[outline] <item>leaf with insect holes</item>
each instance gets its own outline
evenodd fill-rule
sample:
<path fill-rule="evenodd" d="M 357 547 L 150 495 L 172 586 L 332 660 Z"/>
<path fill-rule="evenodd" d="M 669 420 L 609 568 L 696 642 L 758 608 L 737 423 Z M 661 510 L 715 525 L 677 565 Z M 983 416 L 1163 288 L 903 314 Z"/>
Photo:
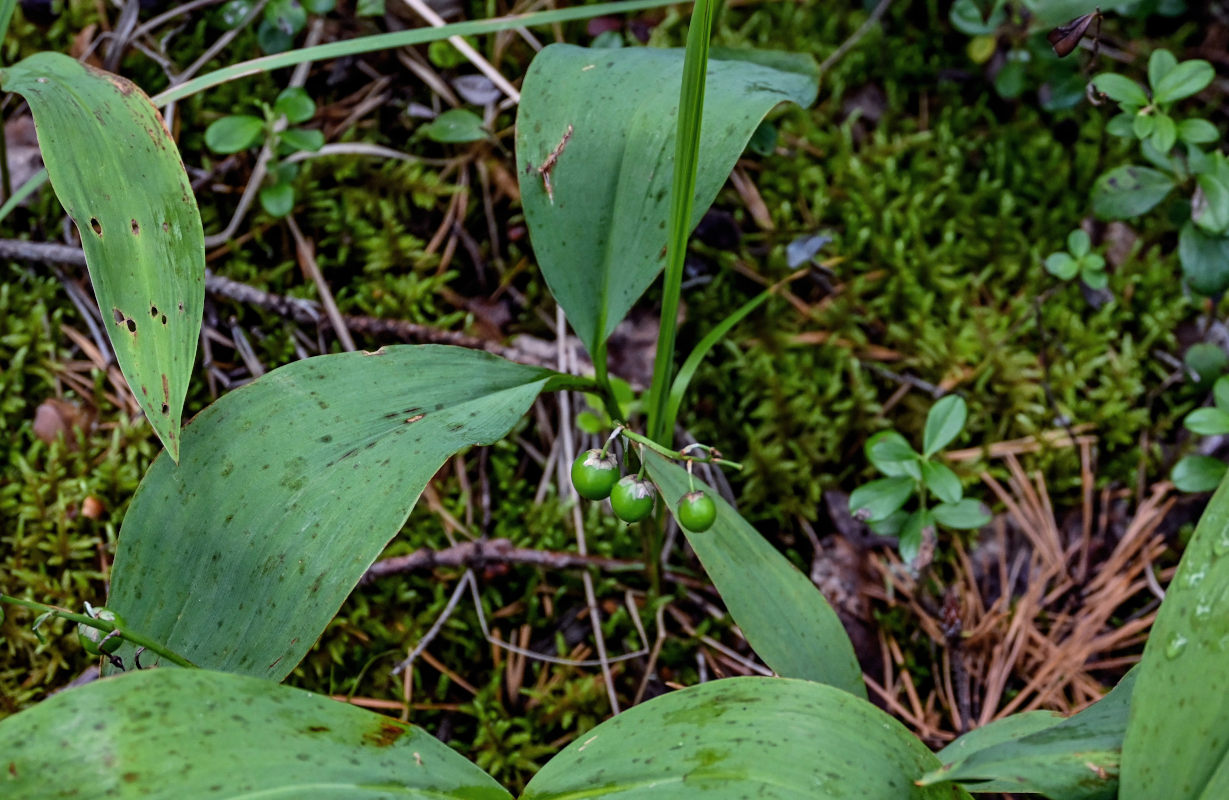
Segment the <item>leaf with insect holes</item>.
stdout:
<path fill-rule="evenodd" d="M 650 48 L 594 49 L 554 43 L 541 51 L 534 59 L 525 78 L 516 126 L 516 148 L 520 191 L 535 253 L 548 286 L 590 354 L 596 352 L 664 266 L 679 90 L 684 60 L 683 50 Z M 693 227 L 711 204 L 764 116 L 781 102 L 810 105 L 817 93 L 816 65 L 810 56 L 742 51 L 730 56 L 714 50 L 708 66 L 693 217 L 688 226 Z"/>
<path fill-rule="evenodd" d="M 175 144 L 153 104 L 135 85 L 123 78 L 89 67 L 63 54 L 40 52 L 0 71 L 0 87 L 21 94 L 32 108 L 41 151 L 53 188 L 78 229 L 99 308 L 120 367 L 136 399 L 172 459 L 178 461 L 182 410 L 196 353 L 203 311 L 205 268 L 203 229 L 195 198 Z"/>
<path fill-rule="evenodd" d="M 963 398 L 958 395 L 947 395 L 936 402 L 929 411 L 924 429 L 923 446 L 923 456 L 930 457 L 950 444 L 962 430 L 967 419 L 967 406 Z"/>

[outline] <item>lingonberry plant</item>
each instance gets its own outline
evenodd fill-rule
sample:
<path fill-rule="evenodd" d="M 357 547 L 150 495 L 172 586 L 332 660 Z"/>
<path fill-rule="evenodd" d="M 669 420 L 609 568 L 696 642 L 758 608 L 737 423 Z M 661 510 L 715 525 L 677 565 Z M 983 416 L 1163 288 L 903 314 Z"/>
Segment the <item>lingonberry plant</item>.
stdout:
<path fill-rule="evenodd" d="M 199 325 L 203 261 L 199 220 L 173 142 L 136 86 L 47 53 L 0 71 L 0 86 L 26 97 L 39 121 L 45 158 L 54 187 L 83 236 L 100 303 L 115 318 L 109 335 L 129 348 L 124 372 L 168 449 L 147 472 L 125 518 L 111 577 L 108 620 L 2 595 L 1 601 L 60 616 L 100 632 L 96 643 L 112 665 L 144 666 L 61 694 L 0 724 L 0 774 L 6 798 L 60 798 L 88 792 L 121 797 L 273 796 L 509 798 L 495 780 L 423 731 L 363 710 L 280 685 L 405 518 L 434 472 L 454 452 L 503 438 L 541 392 L 580 389 L 596 395 L 617 423 L 619 402 L 606 371 L 605 340 L 644 290 L 665 270 L 658 356 L 647 397 L 647 433 L 617 429 L 640 464 L 616 510 L 639 515 L 645 499 L 634 484 L 642 474 L 673 514 L 751 646 L 780 677 L 717 680 L 654 698 L 596 727 L 553 759 L 530 781 L 523 798 L 868 798 L 924 800 L 968 797 L 968 790 L 1042 792 L 1053 798 L 1215 798 L 1229 792 L 1225 753 L 1227 696 L 1215 681 L 1228 667 L 1229 617 L 1220 613 L 1229 583 L 1229 488 L 1218 493 L 1188 548 L 1136 676 L 1096 706 L 1065 722 L 1049 716 L 1012 718 L 970 734 L 936 756 L 888 714 L 869 703 L 849 639 L 817 588 L 681 462 L 722 461 L 709 446 L 673 450 L 674 419 L 708 335 L 674 375 L 676 324 L 686 238 L 766 113 L 781 101 L 813 102 L 818 82 L 811 59 L 761 52 L 708 56 L 714 3 L 699 2 L 685 50 L 594 50 L 553 44 L 538 55 L 524 81 L 516 135 L 521 193 L 537 259 L 568 320 L 594 359 L 594 378 L 571 376 L 454 347 L 406 346 L 312 358 L 279 368 L 218 400 L 182 429 L 179 414 Z M 957 493 L 933 457 L 963 428 L 963 416 L 950 400 L 928 422 L 923 452 L 891 461 L 947 502 Z M 601 453 L 582 456 L 577 480 L 599 497 L 620 486 Z M 136 184 L 125 169 L 144 142 L 143 167 L 166 178 Z M 100 170 L 110 192 L 83 184 Z M 432 35 L 490 30 L 472 23 Z M 153 269 L 172 259 L 174 280 Z"/>

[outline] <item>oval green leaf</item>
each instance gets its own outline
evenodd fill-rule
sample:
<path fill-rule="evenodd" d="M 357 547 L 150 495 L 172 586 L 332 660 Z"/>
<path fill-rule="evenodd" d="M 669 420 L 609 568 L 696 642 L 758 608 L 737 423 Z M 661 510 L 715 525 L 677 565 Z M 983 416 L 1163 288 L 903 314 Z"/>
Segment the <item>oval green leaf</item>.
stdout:
<path fill-rule="evenodd" d="M 875 434 L 866 441 L 865 450 L 868 458 L 879 471 L 890 477 L 908 475 L 914 478 L 921 478 L 920 456 L 902 435 L 895 431 L 889 430 Z"/>
<path fill-rule="evenodd" d="M 84 65 L 63 54 L 38 53 L 0 72 L 2 89 L 21 94 L 32 108 L 42 154 L 53 188 L 80 233 L 91 280 L 120 367 L 134 395 L 173 461 L 179 459 L 181 416 L 201 326 L 205 275 L 203 230 L 195 199 L 175 144 L 150 100 L 130 81 Z"/>
<path fill-rule="evenodd" d="M 654 800 L 760 798 L 768 800 L 946 800 L 968 797 L 963 791 L 949 787 L 916 787 L 913 782 L 939 765 L 938 759 L 896 720 L 864 700 L 828 685 L 777 678 L 744 677 L 713 681 L 664 695 L 632 708 L 588 731 L 552 760 L 529 782 L 521 800 L 576 800 L 583 798 Z"/>
<path fill-rule="evenodd" d="M 1197 59 L 1182 62 L 1169 71 L 1154 88 L 1154 101 L 1159 104 L 1173 102 L 1193 95 L 1207 87 L 1215 77 L 1215 71 L 1207 60 Z"/>
<path fill-rule="evenodd" d="M 288 123 L 292 125 L 300 124 L 312 118 L 316 111 L 316 104 L 304 88 L 291 86 L 284 89 L 276 98 L 273 111 L 278 115 L 285 115 Z"/>
<path fill-rule="evenodd" d="M 1201 408 L 1193 411 L 1186 416 L 1183 422 L 1184 427 L 1194 433 L 1201 435 L 1217 435 L 1229 433 L 1229 413 L 1219 408 Z"/>
<path fill-rule="evenodd" d="M 1104 94 L 1118 103 L 1135 107 L 1142 107 L 1148 104 L 1148 98 L 1142 87 L 1135 82 L 1124 76 L 1114 73 L 1103 73 L 1094 77 L 1092 82 L 1096 90 Z"/>
<path fill-rule="evenodd" d="M 857 488 L 851 493 L 849 500 L 849 511 L 857 518 L 867 522 L 877 522 L 885 519 L 902 507 L 915 490 L 915 480 L 907 476 L 897 476 L 872 481 Z"/>
<path fill-rule="evenodd" d="M 1168 50 L 1159 47 L 1150 54 L 1148 65 L 1148 75 L 1149 85 L 1155 90 L 1164 78 L 1168 74 L 1177 66 L 1177 58 Z"/>
<path fill-rule="evenodd" d="M 483 771 L 423 730 L 325 697 L 251 678 L 201 670 L 156 669 L 136 671 L 67 691 L 0 723 L 0 741 L 4 741 L 4 796 L 13 800 L 54 800 L 85 797 L 148 798 L 263 797 L 448 800 L 511 800 L 511 796 Z"/>
<path fill-rule="evenodd" d="M 663 267 L 683 51 L 644 48 L 590 49 L 555 43 L 537 54 L 526 76 L 518 115 L 516 146 L 520 189 L 537 259 L 549 287 L 585 346 L 594 353 Z M 709 207 L 759 123 L 773 107 L 785 100 L 809 106 L 818 92 L 814 63 L 809 57 L 772 54 L 776 66 L 722 59 L 714 54 L 709 63 L 692 227 Z"/>
<path fill-rule="evenodd" d="M 929 411 L 924 431 L 923 446 L 923 456 L 930 457 L 951 443 L 962 430 L 967 419 L 967 406 L 963 398 L 954 394 L 949 394 L 936 402 Z"/>
<path fill-rule="evenodd" d="M 491 443 L 504 436 L 556 373 L 512 363 L 481 352 L 445 346 L 397 346 L 370 353 L 348 353 L 311 358 L 282 367 L 217 400 L 185 427 L 186 457 L 178 467 L 162 457 L 153 464 L 137 491 L 122 527 L 108 605 L 122 615 L 130 628 L 166 645 L 199 666 L 280 680 L 294 668 L 391 537 L 401 528 L 425 485 L 446 459 L 466 446 Z M 131 646 L 127 643 L 119 654 L 129 663 Z"/>
<path fill-rule="evenodd" d="M 1208 234 L 1192 222 L 1187 221 L 1179 232 L 1179 258 L 1185 278 L 1192 289 L 1208 297 L 1217 297 L 1229 288 L 1229 236 Z"/>
<path fill-rule="evenodd" d="M 1200 798 L 1220 765 L 1229 755 L 1229 693 L 1224 688 L 1229 669 L 1229 538 L 1229 483 L 1222 482 L 1200 519 L 1159 610 L 1137 672 L 1122 757 L 1120 800 L 1152 800 L 1159 797 Z"/>
<path fill-rule="evenodd" d="M 249 115 L 229 115 L 216 120 L 207 127 L 205 133 L 205 143 L 210 150 L 220 154 L 231 154 L 245 150 L 261 142 L 264 136 L 265 124 L 262 119 Z"/>
<path fill-rule="evenodd" d="M 810 579 L 794 567 L 710 487 L 707 492 L 717 505 L 717 522 L 703 534 L 683 531 L 736 622 L 756 653 L 778 674 L 830 684 L 859 697 L 866 697 L 861 672 L 849 638 L 836 614 Z M 668 508 L 675 509 L 681 496 L 690 490 L 686 470 L 647 450 L 645 456 L 648 472 Z"/>
<path fill-rule="evenodd" d="M 1192 455 L 1181 458 L 1174 467 L 1170 479 L 1180 491 L 1193 493 L 1213 491 L 1219 486 L 1229 467 L 1223 460 L 1210 456 Z"/>
<path fill-rule="evenodd" d="M 990 522 L 992 517 L 982 504 L 970 497 L 956 502 L 947 502 L 936 505 L 932 510 L 935 521 L 939 524 L 949 528 L 960 530 L 970 530 L 982 527 Z"/>
<path fill-rule="evenodd" d="M 1151 168 L 1133 165 L 1124 165 L 1100 176 L 1094 183 L 1092 201 L 1093 210 L 1097 216 L 1103 219 L 1125 219 L 1145 213 L 1161 202 L 1175 186 L 1173 179 L 1167 174 Z"/>
<path fill-rule="evenodd" d="M 927 461 L 922 463 L 921 471 L 923 480 L 928 489 L 932 492 L 942 501 L 946 503 L 957 503 L 963 498 L 962 486 L 958 477 L 951 469 L 944 464 L 937 462 Z"/>
<path fill-rule="evenodd" d="M 478 141 L 488 138 L 489 134 L 483 126 L 482 118 L 468 109 L 451 109 L 440 114 L 433 120 L 420 129 L 421 133 L 433 141 L 441 143 L 464 143 Z"/>

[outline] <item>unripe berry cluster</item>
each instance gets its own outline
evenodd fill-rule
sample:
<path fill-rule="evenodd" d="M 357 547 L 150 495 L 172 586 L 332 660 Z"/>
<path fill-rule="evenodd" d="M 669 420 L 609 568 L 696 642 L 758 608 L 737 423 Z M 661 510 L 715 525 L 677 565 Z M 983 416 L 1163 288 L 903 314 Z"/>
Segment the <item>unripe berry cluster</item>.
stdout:
<path fill-rule="evenodd" d="M 613 453 L 605 453 L 601 450 L 591 449 L 580 455 L 574 462 L 571 469 L 572 482 L 578 494 L 588 500 L 597 501 L 609 498 L 615 515 L 624 522 L 633 523 L 644 519 L 652 513 L 656 494 L 653 484 L 631 473 L 620 478 L 618 461 Z M 681 498 L 675 513 L 677 521 L 689 531 L 696 533 L 708 530 L 716 520 L 716 507 L 714 502 L 704 491 L 691 491 Z"/>

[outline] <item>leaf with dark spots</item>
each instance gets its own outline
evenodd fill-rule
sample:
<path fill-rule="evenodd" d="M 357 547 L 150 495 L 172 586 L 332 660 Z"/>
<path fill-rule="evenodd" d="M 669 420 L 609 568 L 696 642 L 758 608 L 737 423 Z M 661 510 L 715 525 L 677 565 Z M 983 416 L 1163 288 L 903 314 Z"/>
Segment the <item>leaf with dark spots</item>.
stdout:
<path fill-rule="evenodd" d="M 264 680 L 202 670 L 152 669 L 131 672 L 67 691 L 0 722 L 4 754 L 3 797 L 48 800 L 91 797 L 323 797 L 370 798 L 394 796 L 408 800 L 511 800 L 511 796 L 477 767 L 426 732 L 345 703 Z"/>
<path fill-rule="evenodd" d="M 87 264 L 100 309 L 109 309 L 115 323 L 105 326 L 121 369 L 130 386 L 156 385 L 163 376 L 168 383 L 160 398 L 134 391 L 136 399 L 173 460 L 178 460 L 182 411 L 201 327 L 205 270 L 202 226 L 185 171 L 173 141 L 149 99 L 128 80 L 82 64 L 60 53 L 39 52 L 0 72 L 3 89 L 21 94 L 31 106 L 49 179 L 64 208 L 79 228 Z M 173 315 L 149 315 L 161 325 L 138 325 L 135 318 L 151 307 L 179 309 Z M 163 226 L 141 227 L 140 220 L 164 220 Z"/>
<path fill-rule="evenodd" d="M 119 538 L 108 605 L 123 615 L 133 629 L 164 643 L 198 665 L 280 679 L 290 672 L 323 630 L 361 576 L 403 524 L 424 486 L 449 456 L 474 443 L 492 443 L 503 436 L 556 374 L 467 349 L 437 346 L 388 346 L 378 360 L 354 353 L 317 357 L 281 367 L 226 395 L 198 415 L 184 431 L 185 455 L 179 467 L 160 457 L 148 472 L 131 504 Z M 419 407 L 441 406 L 412 424 L 391 409 L 406 409 L 406 397 L 416 397 Z M 118 652 L 127 664 L 132 648 L 126 643 Z"/>

